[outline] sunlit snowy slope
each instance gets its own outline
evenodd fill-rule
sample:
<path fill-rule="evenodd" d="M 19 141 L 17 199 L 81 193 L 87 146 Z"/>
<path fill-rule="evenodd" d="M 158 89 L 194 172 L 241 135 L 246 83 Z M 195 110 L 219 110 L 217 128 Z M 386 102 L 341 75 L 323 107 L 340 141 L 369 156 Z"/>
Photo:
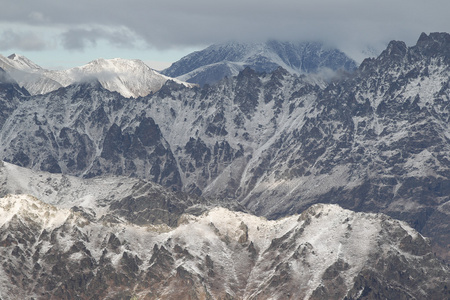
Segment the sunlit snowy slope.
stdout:
<path fill-rule="evenodd" d="M 57 71 L 47 70 L 42 68 L 23 56 L 14 54 L 8 57 L 4 57 L 0 55 L 0 67 L 9 73 L 17 82 L 21 86 L 27 89 L 32 95 L 43 94 L 53 91 L 61 87 L 65 87 L 71 84 L 94 80 L 98 80 L 103 87 L 111 91 L 115 91 L 128 98 L 133 97 L 135 98 L 145 96 L 160 89 L 167 80 L 172 80 L 176 82 L 187 86 L 192 87 L 193 85 L 160 74 L 153 70 L 140 60 L 134 60 L 115 58 L 117 59 L 97 59 L 83 66 L 65 70 Z"/>

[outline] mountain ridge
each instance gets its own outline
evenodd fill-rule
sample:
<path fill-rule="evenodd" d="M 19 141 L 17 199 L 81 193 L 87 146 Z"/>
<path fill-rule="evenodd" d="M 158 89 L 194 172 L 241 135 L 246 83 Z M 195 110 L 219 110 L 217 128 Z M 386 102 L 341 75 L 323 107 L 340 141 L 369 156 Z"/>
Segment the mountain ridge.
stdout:
<path fill-rule="evenodd" d="M 294 74 L 316 73 L 328 70 L 335 71 L 339 70 L 352 71 L 356 68 L 356 63 L 339 50 L 325 47 L 323 44 L 316 42 L 283 42 L 272 40 L 264 43 L 246 43 L 232 42 L 212 45 L 203 50 L 192 53 L 182 58 L 178 61 L 174 63 L 168 68 L 162 71 L 163 74 L 183 80 L 201 85 L 214 83 L 225 77 L 235 76 L 247 66 L 258 72 L 271 72 L 280 67 Z"/>
<path fill-rule="evenodd" d="M 14 53 L 7 58 L 0 56 L 0 66 L 6 68 L 6 70 L 20 85 L 28 90 L 32 95 L 45 94 L 63 87 L 80 82 L 94 80 L 98 80 L 104 88 L 120 93 L 123 97 L 132 98 L 143 97 L 160 89 L 166 81 L 171 80 L 189 87 L 193 87 L 192 84 L 185 83 L 179 80 L 162 75 L 152 69 L 140 60 L 134 59 L 133 60 L 117 58 L 113 59 L 96 59 L 80 67 L 76 67 L 65 70 L 48 70 L 44 69 L 23 56 Z"/>
<path fill-rule="evenodd" d="M 417 299 L 446 297 L 446 269 L 431 254 L 429 245 L 420 235 L 406 225 L 381 215 L 354 213 L 334 205 L 314 205 L 299 216 L 291 216 L 279 221 L 270 221 L 220 208 L 213 209 L 197 217 L 184 215 L 176 228 L 153 226 L 140 227 L 120 222 L 110 223 L 105 220 L 101 223 L 85 217 L 74 210 L 62 209 L 44 203 L 33 197 L 24 195 L 10 195 L 0 199 L 1 228 L 5 230 L 0 234 L 2 258 L 1 289 L 5 300 L 32 295 L 39 299 L 64 296 L 113 299 L 127 297 L 188 299 L 192 296 L 218 298 L 227 297 L 249 299 L 256 297 L 283 299 L 287 297 L 315 299 L 333 298 L 380 297 L 395 295 Z M 8 285 L 8 281 L 17 282 L 17 285 Z M 419 276 L 426 271 L 427 277 Z M 306 283 L 299 287 L 298 282 Z M 17 269 L 19 262 L 23 267 Z"/>

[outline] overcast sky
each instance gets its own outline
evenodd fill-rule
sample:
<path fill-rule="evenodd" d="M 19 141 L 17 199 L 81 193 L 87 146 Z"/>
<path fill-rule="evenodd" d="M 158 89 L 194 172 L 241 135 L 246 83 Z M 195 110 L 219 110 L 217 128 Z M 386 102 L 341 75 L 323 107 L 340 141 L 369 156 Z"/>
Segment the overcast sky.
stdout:
<path fill-rule="evenodd" d="M 41 66 L 48 68 L 71 67 L 84 64 L 99 57 L 108 58 L 118 57 L 137 58 L 147 61 L 172 62 L 195 50 L 199 50 L 211 44 L 230 40 L 263 41 L 268 39 L 291 40 L 318 40 L 339 48 L 359 61 L 363 58 L 362 51 L 369 49 L 380 50 L 391 40 L 403 40 L 409 45 L 415 44 L 421 32 L 450 31 L 450 0 L 279 0 L 233 0 L 223 1 L 201 0 L 82 0 L 72 1 L 50 0 L 0 0 L 0 53 L 6 56 L 12 53 L 23 54 Z"/>

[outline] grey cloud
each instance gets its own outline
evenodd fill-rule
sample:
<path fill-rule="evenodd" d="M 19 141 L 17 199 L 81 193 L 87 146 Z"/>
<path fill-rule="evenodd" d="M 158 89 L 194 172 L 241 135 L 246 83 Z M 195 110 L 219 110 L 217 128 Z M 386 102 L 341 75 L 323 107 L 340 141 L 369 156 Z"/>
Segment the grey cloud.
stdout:
<path fill-rule="evenodd" d="M 28 16 L 31 21 L 39 24 L 40 23 L 44 23 L 49 22 L 48 18 L 42 13 L 37 11 L 32 11 L 34 12 L 30 12 Z"/>
<path fill-rule="evenodd" d="M 55 4 L 54 0 L 24 0 L 13 4 L 4 4 L 0 14 L 0 20 L 7 22 L 20 22 L 31 24 L 37 20 L 42 20 L 61 28 L 78 28 L 87 24 L 112 28 L 127 28 L 145 40 L 148 45 L 160 49 L 211 44 L 217 42 L 235 39 L 242 40 L 261 40 L 273 38 L 288 40 L 320 40 L 343 47 L 367 47 L 368 43 L 378 44 L 385 43 L 392 39 L 403 40 L 408 43 L 414 43 L 421 32 L 444 31 L 450 29 L 450 20 L 447 16 L 450 6 L 449 0 L 299 0 L 281 0 L 277 1 L 259 0 L 235 0 L 221 1 L 199 0 L 176 0 L 154 1 L 141 0 L 119 1 L 100 0 L 94 1 L 82 0 Z M 129 37 L 102 32 L 96 29 L 71 29 L 63 35 L 64 45 L 71 49 L 80 49 L 101 39 L 105 39 L 116 45 L 125 45 L 130 43 Z"/>
<path fill-rule="evenodd" d="M 19 31 L 17 32 L 10 29 L 0 32 L 0 50 L 19 49 L 25 51 L 39 51 L 48 48 L 48 44 L 46 40 L 34 32 L 25 32 Z"/>
<path fill-rule="evenodd" d="M 101 28 L 93 28 L 89 29 L 79 28 L 74 28 L 76 29 L 71 29 L 61 34 L 62 43 L 64 48 L 70 50 L 82 50 L 86 47 L 91 46 L 95 46 L 99 40 L 105 40 L 117 47 L 132 47 L 136 39 L 130 31 L 123 29 L 110 30 L 106 30 Z"/>

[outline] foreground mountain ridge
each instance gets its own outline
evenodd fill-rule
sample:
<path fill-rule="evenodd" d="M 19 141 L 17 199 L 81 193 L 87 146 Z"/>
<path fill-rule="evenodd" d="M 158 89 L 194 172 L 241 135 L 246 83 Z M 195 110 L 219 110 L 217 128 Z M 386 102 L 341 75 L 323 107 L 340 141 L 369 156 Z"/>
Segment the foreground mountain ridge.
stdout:
<path fill-rule="evenodd" d="M 172 298 L 183 299 L 201 298 L 224 299 L 284 299 L 288 298 L 319 299 L 390 297 L 394 295 L 407 299 L 443 299 L 450 294 L 446 287 L 448 271 L 434 257 L 426 240 L 407 225 L 382 215 L 357 213 L 342 209 L 336 205 L 315 205 L 300 215 L 273 221 L 221 208 L 212 209 L 197 217 L 190 215 L 182 215 L 176 228 L 157 226 L 139 226 L 118 220 L 111 222 L 87 218 L 75 210 L 58 208 L 26 195 L 9 195 L 0 199 L 0 216 L 2 264 L 0 275 L 1 299 L 15 299 L 19 297 L 34 297 L 38 299 L 83 298 L 121 299 L 135 297 L 146 299 Z"/>

